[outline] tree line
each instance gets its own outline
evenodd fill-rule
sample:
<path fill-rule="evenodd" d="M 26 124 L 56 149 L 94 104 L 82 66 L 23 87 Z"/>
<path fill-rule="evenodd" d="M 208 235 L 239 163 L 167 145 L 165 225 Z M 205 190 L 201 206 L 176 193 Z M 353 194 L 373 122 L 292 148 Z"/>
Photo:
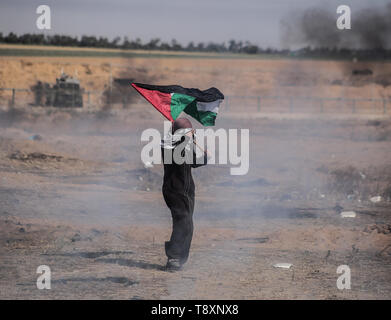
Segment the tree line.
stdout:
<path fill-rule="evenodd" d="M 248 41 L 238 41 L 232 40 L 227 43 L 217 43 L 211 42 L 206 44 L 202 42 L 196 43 L 190 42 L 186 47 L 173 38 L 170 42 L 165 42 L 158 38 L 154 38 L 147 42 L 143 42 L 139 37 L 132 41 L 127 37 L 116 37 L 110 41 L 107 37 L 86 36 L 76 37 L 65 35 L 24 34 L 20 35 L 11 32 L 7 35 L 0 34 L 0 43 L 19 44 L 44 45 L 83 47 L 112 48 L 121 49 L 178 51 L 220 52 L 246 53 L 251 54 L 257 53 L 262 49 Z M 267 51 L 273 51 L 271 48 Z"/>
<path fill-rule="evenodd" d="M 139 37 L 132 41 L 127 37 L 116 37 L 110 41 L 107 37 L 86 36 L 76 37 L 65 35 L 26 34 L 18 35 L 12 32 L 5 36 L 0 31 L 0 43 L 15 44 L 43 45 L 102 48 L 128 49 L 139 50 L 158 50 L 167 51 L 202 52 L 229 53 L 258 54 L 266 54 L 296 57 L 329 58 L 344 59 L 358 58 L 359 59 L 391 59 L 391 50 L 382 48 L 376 49 L 357 49 L 320 47 L 316 48 L 308 46 L 298 50 L 294 50 L 267 48 L 260 47 L 248 41 L 241 41 L 231 40 L 227 42 L 220 43 L 210 42 L 207 43 L 201 42 L 196 43 L 192 41 L 185 46 L 174 39 L 169 42 L 165 42 L 158 38 L 154 38 L 147 42 L 143 42 Z"/>

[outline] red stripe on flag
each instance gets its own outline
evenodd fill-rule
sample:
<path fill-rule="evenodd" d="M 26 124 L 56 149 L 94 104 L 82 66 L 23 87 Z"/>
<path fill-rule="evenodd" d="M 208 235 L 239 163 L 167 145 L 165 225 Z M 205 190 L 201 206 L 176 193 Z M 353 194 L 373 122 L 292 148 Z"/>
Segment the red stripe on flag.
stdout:
<path fill-rule="evenodd" d="M 160 112 L 169 120 L 172 122 L 174 121 L 171 115 L 171 94 L 158 91 L 154 90 L 149 90 L 142 88 L 139 87 L 133 83 L 131 85 L 147 100 Z"/>

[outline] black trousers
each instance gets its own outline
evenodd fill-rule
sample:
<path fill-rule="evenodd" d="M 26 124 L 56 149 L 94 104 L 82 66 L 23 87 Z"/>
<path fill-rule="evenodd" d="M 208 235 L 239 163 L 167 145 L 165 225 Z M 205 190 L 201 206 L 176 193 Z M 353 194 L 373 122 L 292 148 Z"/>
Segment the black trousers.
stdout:
<path fill-rule="evenodd" d="M 188 258 L 193 234 L 193 222 L 194 200 L 194 194 L 178 193 L 167 190 L 163 190 L 163 195 L 167 205 L 171 211 L 173 226 L 170 241 L 165 243 L 165 248 L 166 254 L 169 259 L 179 259 L 182 264 L 186 262 Z"/>

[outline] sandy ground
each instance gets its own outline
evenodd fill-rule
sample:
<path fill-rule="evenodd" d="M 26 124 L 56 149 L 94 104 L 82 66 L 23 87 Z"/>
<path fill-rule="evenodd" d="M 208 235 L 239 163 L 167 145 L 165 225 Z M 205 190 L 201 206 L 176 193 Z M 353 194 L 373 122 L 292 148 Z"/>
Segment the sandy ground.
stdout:
<path fill-rule="evenodd" d="M 20 115 L 2 113 L 0 133 L 0 299 L 391 299 L 391 123 L 389 119 L 344 118 L 340 119 L 302 117 L 280 118 L 276 116 L 248 119 L 222 114 L 218 122 L 218 128 L 250 128 L 250 170 L 246 176 L 230 176 L 229 165 L 211 165 L 193 170 L 196 183 L 195 229 L 190 258 L 183 271 L 172 273 L 165 271 L 164 241 L 170 237 L 171 217 L 161 195 L 162 166 L 146 170 L 140 160 L 142 130 L 151 127 L 163 131 L 162 119 L 156 112 L 133 108 L 120 114 L 60 112 Z M 51 290 L 38 290 L 36 285 L 38 265 L 49 265 L 52 273 Z M 351 267 L 351 290 L 338 290 L 336 283 L 340 264 Z M 340 211 L 356 211 L 356 218 L 341 218 Z M 281 262 L 293 263 L 291 269 L 280 269 L 272 266 Z M 369 198 L 382 195 L 382 202 L 372 203 Z"/>
<path fill-rule="evenodd" d="M 29 89 L 39 81 L 54 84 L 62 71 L 72 76 L 77 76 L 85 90 L 96 92 L 91 94 L 92 107 L 100 107 L 101 93 L 108 89 L 112 80 L 118 78 L 133 79 L 138 82 L 161 84 L 165 85 L 179 83 L 183 86 L 205 89 L 216 85 L 227 96 L 265 96 L 343 98 L 353 99 L 362 98 L 389 99 L 391 95 L 391 62 L 362 62 L 315 60 L 278 59 L 268 58 L 251 58 L 246 59 L 241 56 L 234 58 L 222 58 L 218 55 L 204 56 L 198 59 L 187 59 L 185 54 L 180 57 L 146 57 L 125 58 L 109 57 L 22 57 L 4 56 L 0 57 L 0 88 L 14 88 Z M 16 92 L 16 104 L 22 104 L 27 100 L 33 103 L 33 99 L 22 92 Z M 11 95 L 11 91 L 0 91 L 0 102 L 6 104 Z M 371 70 L 373 74 L 365 76 L 353 75 L 353 70 L 367 70 Z M 373 108 L 373 103 L 363 103 L 356 108 Z M 332 103 L 326 103 L 325 109 L 334 107 Z"/>

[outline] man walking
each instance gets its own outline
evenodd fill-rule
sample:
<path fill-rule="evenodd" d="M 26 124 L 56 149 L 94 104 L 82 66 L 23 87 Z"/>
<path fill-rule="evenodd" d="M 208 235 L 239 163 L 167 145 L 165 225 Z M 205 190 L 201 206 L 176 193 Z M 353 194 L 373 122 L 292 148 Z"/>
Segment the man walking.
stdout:
<path fill-rule="evenodd" d="M 169 143 L 162 141 L 162 152 L 164 167 L 164 178 L 162 190 L 165 201 L 171 212 L 173 223 L 173 227 L 170 241 L 165 243 L 165 249 L 168 259 L 166 269 L 170 271 L 180 270 L 183 265 L 188 259 L 193 232 L 193 217 L 195 190 L 195 186 L 192 176 L 191 169 L 207 164 L 207 153 L 205 150 L 202 159 L 197 159 L 194 149 L 194 133 L 191 122 L 185 118 L 178 118 L 173 122 L 172 129 L 172 141 Z M 179 153 L 184 161 L 178 161 Z"/>

